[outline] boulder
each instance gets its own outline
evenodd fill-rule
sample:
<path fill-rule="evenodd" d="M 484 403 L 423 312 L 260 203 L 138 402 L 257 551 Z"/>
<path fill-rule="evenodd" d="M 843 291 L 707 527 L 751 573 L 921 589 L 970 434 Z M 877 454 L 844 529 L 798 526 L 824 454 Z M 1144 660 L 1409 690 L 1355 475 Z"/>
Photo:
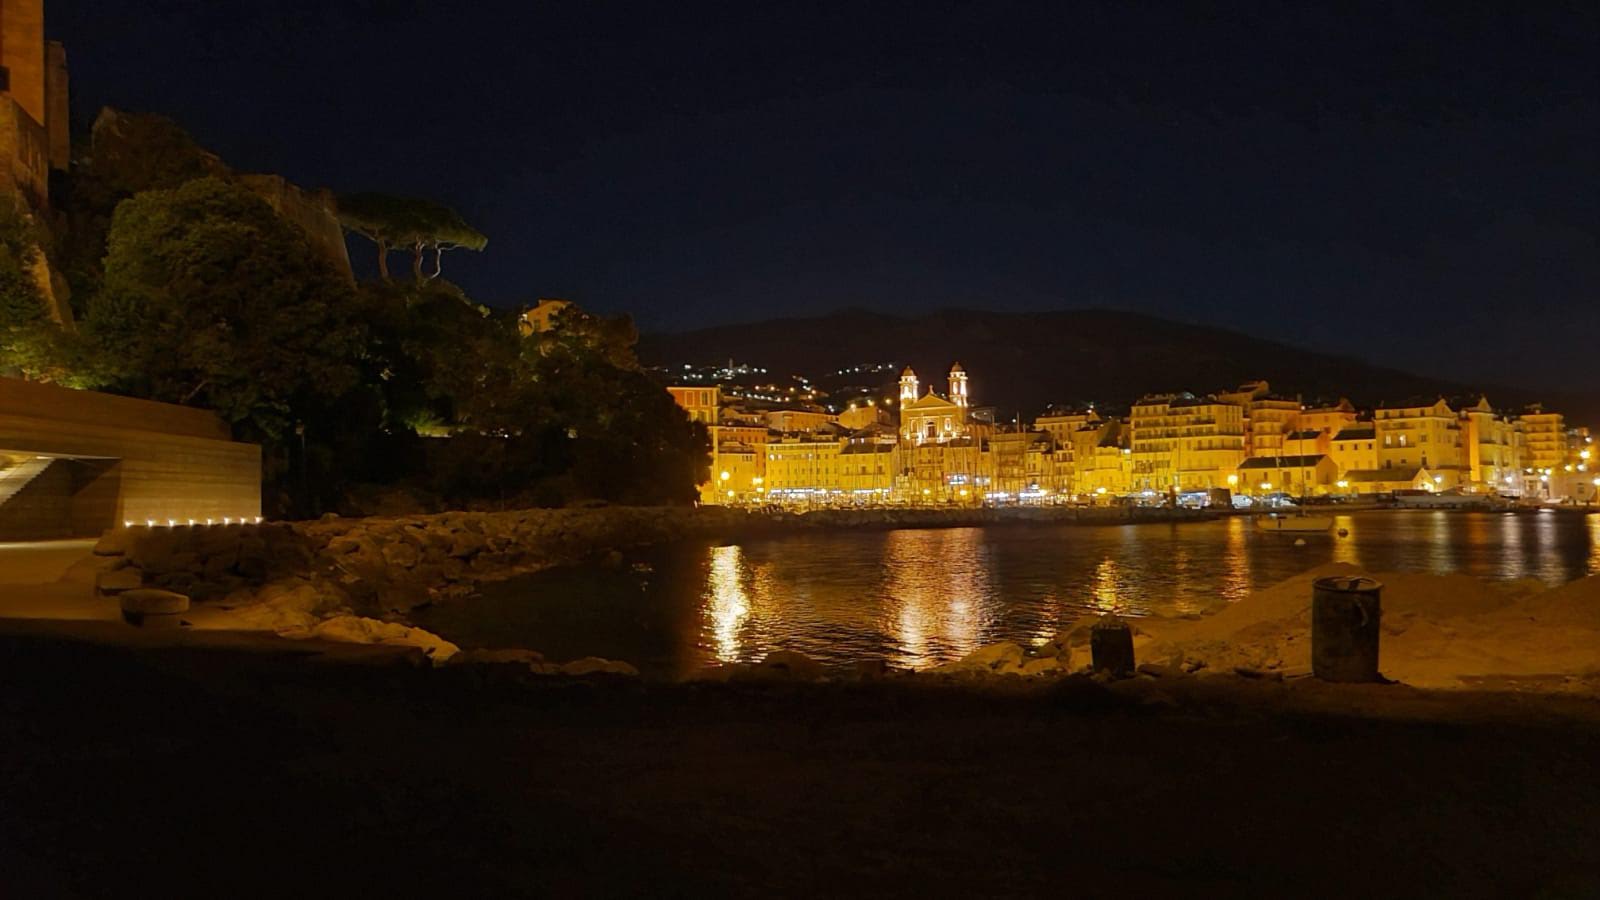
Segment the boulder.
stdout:
<path fill-rule="evenodd" d="M 382 557 L 389 566 L 408 569 L 416 566 L 419 561 L 420 556 L 417 545 L 407 542 L 395 542 L 384 546 L 382 550 Z"/>
<path fill-rule="evenodd" d="M 449 556 L 456 559 L 463 559 L 471 557 L 485 550 L 489 546 L 481 531 L 463 530 L 455 533 L 452 537 L 448 552 Z"/>
<path fill-rule="evenodd" d="M 95 587 L 97 594 L 104 595 L 115 594 L 142 587 L 143 581 L 143 574 L 140 569 L 129 567 L 98 572 L 95 577 Z"/>
<path fill-rule="evenodd" d="M 995 672 L 1015 671 L 1021 667 L 1024 657 L 1024 652 L 1021 646 L 1015 642 L 1005 641 L 980 647 L 962 658 L 958 663 L 963 667 L 980 668 Z"/>
<path fill-rule="evenodd" d="M 1067 667 L 1063 665 L 1062 661 L 1054 657 L 1046 657 L 1026 661 L 1020 666 L 1019 674 L 1026 676 L 1033 676 L 1065 673 Z"/>
<path fill-rule="evenodd" d="M 639 674 L 638 670 L 628 663 L 596 657 L 586 657 L 560 665 L 560 674 L 572 676 L 584 676 L 596 674 L 635 676 Z"/>
<path fill-rule="evenodd" d="M 458 646 L 426 630 L 359 616 L 343 615 L 326 619 L 307 629 L 286 629 L 279 632 L 282 636 L 294 638 L 311 638 L 352 643 L 411 646 L 420 648 L 435 665 L 442 665 L 461 650 Z"/>
<path fill-rule="evenodd" d="M 863 680 L 872 680 L 885 677 L 890 674 L 891 669 L 887 661 L 882 659 L 866 659 L 855 661 L 852 670 L 856 677 Z"/>
<path fill-rule="evenodd" d="M 187 611 L 190 607 L 190 599 L 185 595 L 174 592 L 149 588 L 136 588 L 121 592 L 118 597 L 121 608 L 124 612 L 147 614 L 174 614 Z"/>
<path fill-rule="evenodd" d="M 759 667 L 785 674 L 791 679 L 810 681 L 819 679 L 824 675 L 821 664 L 800 652 L 785 650 L 770 651 L 760 663 Z"/>

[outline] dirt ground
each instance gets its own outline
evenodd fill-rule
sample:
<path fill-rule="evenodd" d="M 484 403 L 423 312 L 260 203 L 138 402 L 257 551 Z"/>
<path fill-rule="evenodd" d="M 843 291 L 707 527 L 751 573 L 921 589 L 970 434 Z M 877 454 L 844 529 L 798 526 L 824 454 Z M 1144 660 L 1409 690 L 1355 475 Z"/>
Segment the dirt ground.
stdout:
<path fill-rule="evenodd" d="M 0 637 L 0 878 L 10 896 L 775 896 L 1600 896 L 1600 708 L 1593 699 L 1247 680 L 1233 676 L 1142 680 L 1106 687 L 1079 678 L 1043 685 L 969 689 L 893 680 L 852 685 L 664 685 L 543 680 L 542 686 L 490 683 L 468 670 L 308 662 L 304 656 L 172 648 L 116 648 L 43 637 Z"/>

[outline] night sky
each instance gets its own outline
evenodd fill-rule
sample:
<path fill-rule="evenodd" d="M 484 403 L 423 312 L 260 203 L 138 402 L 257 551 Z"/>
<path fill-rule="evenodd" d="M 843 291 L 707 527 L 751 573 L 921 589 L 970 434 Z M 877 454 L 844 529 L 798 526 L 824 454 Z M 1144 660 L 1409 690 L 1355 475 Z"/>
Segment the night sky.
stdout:
<path fill-rule="evenodd" d="M 280 172 L 305 185 L 425 195 L 456 207 L 491 237 L 485 253 L 447 256 L 445 273 L 481 300 L 502 305 L 561 295 L 602 311 L 631 311 L 646 329 L 671 329 L 856 307 L 911 313 L 950 306 L 1024 310 L 1106 307 L 1147 312 L 1356 355 L 1426 374 L 1539 386 L 1600 386 L 1600 175 L 1597 170 L 1600 21 L 1597 4 L 1396 3 L 1314 12 L 1299 4 L 849 3 L 374 2 L 49 0 L 49 32 L 69 45 L 76 117 L 87 122 L 101 104 L 171 115 L 238 169 Z"/>

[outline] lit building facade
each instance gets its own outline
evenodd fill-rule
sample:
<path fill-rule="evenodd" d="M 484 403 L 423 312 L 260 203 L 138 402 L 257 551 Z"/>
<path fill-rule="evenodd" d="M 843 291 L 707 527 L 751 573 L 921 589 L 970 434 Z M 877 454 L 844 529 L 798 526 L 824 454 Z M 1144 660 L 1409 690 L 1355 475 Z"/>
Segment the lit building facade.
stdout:
<path fill-rule="evenodd" d="M 668 386 L 667 390 L 677 404 L 685 410 L 691 420 L 708 425 L 718 424 L 720 420 L 719 412 L 721 405 L 721 389 L 716 386 Z"/>

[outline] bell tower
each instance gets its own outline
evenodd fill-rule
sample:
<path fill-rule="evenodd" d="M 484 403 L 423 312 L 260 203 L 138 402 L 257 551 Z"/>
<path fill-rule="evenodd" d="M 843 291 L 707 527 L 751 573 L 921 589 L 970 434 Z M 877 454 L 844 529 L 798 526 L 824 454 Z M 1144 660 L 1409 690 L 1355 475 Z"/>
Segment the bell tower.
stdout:
<path fill-rule="evenodd" d="M 968 391 L 968 377 L 961 365 L 957 362 L 953 364 L 949 374 L 949 400 L 957 406 L 965 409 L 969 406 Z"/>
<path fill-rule="evenodd" d="M 903 406 L 918 399 L 919 393 L 918 379 L 912 368 L 908 366 L 902 371 L 900 379 L 900 401 Z"/>

